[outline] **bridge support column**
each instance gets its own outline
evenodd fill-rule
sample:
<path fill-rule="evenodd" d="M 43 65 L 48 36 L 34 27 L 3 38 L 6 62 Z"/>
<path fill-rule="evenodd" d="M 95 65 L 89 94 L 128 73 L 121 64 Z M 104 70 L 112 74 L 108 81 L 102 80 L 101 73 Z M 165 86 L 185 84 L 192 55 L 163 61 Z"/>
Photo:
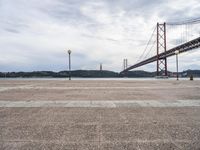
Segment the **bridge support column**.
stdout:
<path fill-rule="evenodd" d="M 157 23 L 157 76 L 167 76 L 167 59 L 166 57 L 161 59 L 160 57 L 159 59 L 159 54 L 163 52 L 166 52 L 166 23 L 161 24 Z"/>

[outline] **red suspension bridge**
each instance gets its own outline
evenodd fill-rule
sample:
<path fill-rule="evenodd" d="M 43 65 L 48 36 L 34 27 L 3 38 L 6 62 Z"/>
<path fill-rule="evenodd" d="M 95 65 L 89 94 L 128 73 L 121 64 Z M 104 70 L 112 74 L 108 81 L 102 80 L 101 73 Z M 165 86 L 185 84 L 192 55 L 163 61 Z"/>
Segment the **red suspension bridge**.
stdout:
<path fill-rule="evenodd" d="M 155 27 L 151 36 L 142 54 L 138 60 L 134 65 L 128 67 L 121 72 L 121 74 L 123 74 L 130 70 L 140 67 L 153 62 L 156 62 L 156 66 L 157 76 L 168 76 L 167 71 L 167 58 L 174 55 L 177 50 L 179 53 L 183 53 L 200 47 L 200 18 L 196 18 L 198 19 L 194 19 L 178 22 L 174 22 L 162 23 L 164 24 L 157 23 L 156 27 Z M 156 54 L 154 53 L 153 56 L 148 55 L 153 51 L 151 50 L 155 50 L 153 52 L 156 52 Z M 168 41 L 169 48 L 171 44 L 172 48 L 167 49 L 167 48 L 167 41 Z M 168 37 L 167 39 L 168 32 L 172 39 Z"/>

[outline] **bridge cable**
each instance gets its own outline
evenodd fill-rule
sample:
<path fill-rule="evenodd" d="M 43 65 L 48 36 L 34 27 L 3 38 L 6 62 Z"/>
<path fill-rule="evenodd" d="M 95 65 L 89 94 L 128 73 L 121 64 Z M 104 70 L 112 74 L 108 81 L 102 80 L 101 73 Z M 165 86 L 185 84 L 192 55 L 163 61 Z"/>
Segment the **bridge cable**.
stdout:
<path fill-rule="evenodd" d="M 144 55 L 153 37 L 154 33 L 156 29 L 156 27 L 155 27 L 150 37 L 149 41 L 148 41 L 144 50 L 142 54 L 136 62 L 136 63 L 140 61 Z"/>

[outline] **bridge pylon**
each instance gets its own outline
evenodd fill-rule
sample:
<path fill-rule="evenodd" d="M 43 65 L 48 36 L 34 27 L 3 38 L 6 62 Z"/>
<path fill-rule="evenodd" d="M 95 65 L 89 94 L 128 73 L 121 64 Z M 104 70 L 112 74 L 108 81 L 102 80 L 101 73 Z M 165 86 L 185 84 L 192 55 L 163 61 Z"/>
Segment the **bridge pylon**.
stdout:
<path fill-rule="evenodd" d="M 159 58 L 159 54 L 165 52 L 166 52 L 166 23 L 160 24 L 161 23 L 157 23 L 157 76 L 167 76 L 167 59 L 166 57 L 162 58 Z"/>

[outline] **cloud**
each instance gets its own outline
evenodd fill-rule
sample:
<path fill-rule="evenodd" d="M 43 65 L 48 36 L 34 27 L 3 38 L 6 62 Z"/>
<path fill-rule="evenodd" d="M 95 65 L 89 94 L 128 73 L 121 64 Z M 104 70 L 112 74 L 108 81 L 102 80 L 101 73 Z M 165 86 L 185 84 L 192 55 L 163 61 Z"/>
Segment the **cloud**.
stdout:
<path fill-rule="evenodd" d="M 183 20 L 186 18 L 192 18 L 200 15 L 200 6 L 197 0 L 191 0 L 186 3 L 182 0 L 175 1 L 171 0 L 167 2 L 162 0 L 100 0 L 89 0 L 85 1 L 79 0 L 17 0 L 0 0 L 0 52 L 3 57 L 0 58 L 0 71 L 21 71 L 44 70 L 51 70 L 58 71 L 67 69 L 67 49 L 71 49 L 72 53 L 73 69 L 99 69 L 99 63 L 103 63 L 104 69 L 119 71 L 122 69 L 122 63 L 124 58 L 128 58 L 130 64 L 134 64 L 142 53 L 149 38 L 157 22 Z M 183 58 L 187 62 L 191 57 L 194 60 L 188 66 L 186 63 L 182 64 L 182 69 L 196 68 L 196 58 L 200 56 L 199 51 Z M 178 43 L 175 38 L 177 33 L 173 31 L 167 36 L 172 37 L 169 41 L 169 46 L 173 46 Z M 147 65 L 143 68 L 154 72 L 153 65 Z M 173 70 L 175 66 L 169 65 L 169 68 Z M 155 54 L 155 50 L 153 50 L 151 55 Z"/>

